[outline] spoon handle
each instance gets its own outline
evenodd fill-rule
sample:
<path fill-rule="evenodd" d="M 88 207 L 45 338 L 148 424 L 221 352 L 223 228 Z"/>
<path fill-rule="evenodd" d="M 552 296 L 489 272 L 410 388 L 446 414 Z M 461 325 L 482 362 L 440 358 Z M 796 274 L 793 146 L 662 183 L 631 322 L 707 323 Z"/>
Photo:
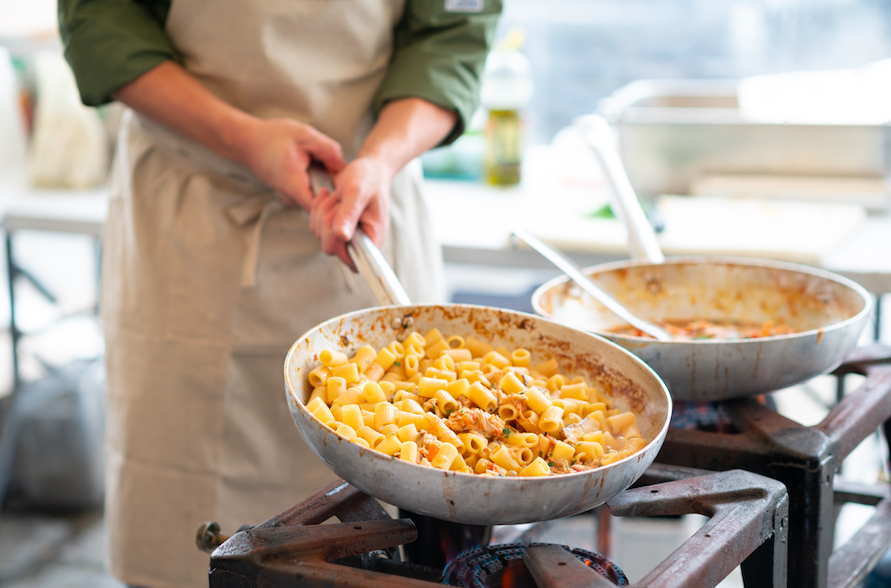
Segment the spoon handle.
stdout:
<path fill-rule="evenodd" d="M 565 273 L 586 292 L 622 319 L 634 327 L 662 341 L 671 340 L 671 335 L 661 327 L 634 315 L 611 296 L 596 285 L 577 267 L 575 263 L 565 256 L 522 229 L 515 229 L 513 234 L 550 261 Z"/>

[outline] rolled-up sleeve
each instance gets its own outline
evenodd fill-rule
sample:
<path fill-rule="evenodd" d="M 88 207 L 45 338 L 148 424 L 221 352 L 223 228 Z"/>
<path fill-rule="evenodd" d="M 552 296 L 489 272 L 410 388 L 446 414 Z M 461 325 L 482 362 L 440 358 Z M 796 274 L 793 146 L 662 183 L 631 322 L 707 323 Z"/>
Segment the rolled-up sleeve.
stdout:
<path fill-rule="evenodd" d="M 388 72 L 375 98 L 374 107 L 376 113 L 388 102 L 399 98 L 418 97 L 459 114 L 459 122 L 442 144 L 448 144 L 462 134 L 479 104 L 479 92 L 482 73 L 488 51 L 491 45 L 502 6 L 501 0 L 479 0 L 480 12 L 446 12 L 444 5 L 446 0 L 407 0 L 404 14 L 395 32 L 395 46 Z"/>
<path fill-rule="evenodd" d="M 58 0 L 59 25 L 66 58 L 76 78 L 82 101 L 88 106 L 98 106 L 111 101 L 113 92 L 168 59 L 177 59 L 177 52 L 163 30 L 170 4 L 170 0 L 140 2 L 136 0 Z"/>

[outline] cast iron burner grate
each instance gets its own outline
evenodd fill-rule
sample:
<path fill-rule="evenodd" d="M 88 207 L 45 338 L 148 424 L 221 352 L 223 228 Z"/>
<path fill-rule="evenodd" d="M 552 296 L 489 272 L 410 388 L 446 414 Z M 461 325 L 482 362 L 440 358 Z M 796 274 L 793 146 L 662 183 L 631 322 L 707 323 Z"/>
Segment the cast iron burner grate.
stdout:
<path fill-rule="evenodd" d="M 520 543 L 511 543 L 474 549 L 460 555 L 447 565 L 443 573 L 443 584 L 465 588 L 534 588 L 538 585 L 524 562 L 526 547 L 534 547 L 547 545 L 542 543 L 532 543 L 526 546 Z M 628 581 L 624 573 L 611 561 L 597 553 L 582 549 L 559 545 L 578 560 L 617 586 L 628 586 Z"/>
<path fill-rule="evenodd" d="M 887 483 L 857 486 L 835 478 L 843 461 L 865 438 L 882 428 L 887 443 L 891 438 L 891 346 L 873 345 L 854 350 L 834 374 L 841 377 L 852 372 L 867 377 L 857 389 L 845 395 L 840 384 L 837 404 L 822 422 L 812 427 L 803 426 L 752 398 L 724 401 L 717 406 L 729 421 L 723 432 L 671 428 L 656 461 L 662 463 L 718 471 L 737 468 L 763 475 L 782 482 L 789 491 L 789 588 L 857 588 L 891 544 L 891 489 Z M 834 523 L 838 508 L 846 502 L 876 506 L 875 514 L 846 544 L 833 552 Z"/>
<path fill-rule="evenodd" d="M 336 586 L 346 588 L 432 588 L 442 585 L 443 570 L 400 560 L 397 546 L 415 543 L 419 534 L 411 519 L 392 520 L 377 501 L 345 482 L 335 483 L 259 526 L 244 528 L 229 538 L 221 535 L 217 524 L 209 523 L 199 530 L 198 547 L 210 553 L 209 588 L 248 588 Z M 788 510 L 788 495 L 781 483 L 742 470 L 716 473 L 655 464 L 649 468 L 640 482 L 649 485 L 624 491 L 609 502 L 610 511 L 619 516 L 672 516 L 695 513 L 711 517 L 705 526 L 634 586 L 649 587 L 705 588 L 715 586 L 740 564 L 759 588 L 785 587 Z M 591 554 L 551 544 L 527 545 L 520 554 L 531 585 L 543 588 L 611 588 L 617 585 L 578 559 L 579 552 L 592 561 Z M 507 561 L 518 554 L 514 545 L 501 553 L 498 546 L 490 546 Z M 341 523 L 320 525 L 333 516 Z M 612 566 L 599 564 L 608 571 Z"/>

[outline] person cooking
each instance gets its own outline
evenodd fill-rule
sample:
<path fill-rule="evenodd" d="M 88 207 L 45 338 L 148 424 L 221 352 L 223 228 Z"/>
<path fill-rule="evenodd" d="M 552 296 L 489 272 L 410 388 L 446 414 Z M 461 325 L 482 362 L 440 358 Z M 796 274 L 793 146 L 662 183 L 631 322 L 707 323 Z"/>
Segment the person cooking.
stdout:
<path fill-rule="evenodd" d="M 87 106 L 119 100 L 126 106 L 111 174 L 109 212 L 104 234 L 102 308 L 106 343 L 108 428 L 106 514 L 110 570 L 125 583 L 154 588 L 207 586 L 207 556 L 196 549 L 193 538 L 200 524 L 213 519 L 231 532 L 244 524 L 256 525 L 324 486 L 335 476 L 304 445 L 285 405 L 282 362 L 291 343 L 313 326 L 348 311 L 376 305 L 367 287 L 347 267 L 346 244 L 360 224 L 384 253 L 414 303 L 442 301 L 442 261 L 419 190 L 419 153 L 459 137 L 477 106 L 480 75 L 501 9 L 501 0 L 59 0 L 59 20 L 66 56 Z M 334 191 L 312 195 L 306 169 L 312 161 L 323 165 L 334 178 Z"/>

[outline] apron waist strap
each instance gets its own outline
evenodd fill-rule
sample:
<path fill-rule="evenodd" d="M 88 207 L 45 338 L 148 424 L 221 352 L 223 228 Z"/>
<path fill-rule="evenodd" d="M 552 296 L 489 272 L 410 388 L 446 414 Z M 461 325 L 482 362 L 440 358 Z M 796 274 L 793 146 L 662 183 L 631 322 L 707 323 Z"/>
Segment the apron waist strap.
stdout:
<path fill-rule="evenodd" d="M 179 156 L 184 165 L 225 178 L 240 187 L 253 192 L 266 191 L 272 190 L 247 168 L 242 165 L 218 155 L 206 147 L 171 130 L 133 111 L 133 124 L 141 131 L 152 138 L 155 142 Z"/>
<path fill-rule="evenodd" d="M 252 287 L 256 285 L 256 277 L 262 231 L 269 216 L 283 210 L 285 205 L 263 182 L 244 166 L 220 156 L 203 146 L 133 111 L 132 124 L 158 145 L 174 154 L 182 166 L 200 173 L 208 173 L 225 179 L 246 193 L 246 199 L 225 209 L 226 214 L 236 225 L 245 229 L 245 253 L 241 283 L 242 287 Z"/>

